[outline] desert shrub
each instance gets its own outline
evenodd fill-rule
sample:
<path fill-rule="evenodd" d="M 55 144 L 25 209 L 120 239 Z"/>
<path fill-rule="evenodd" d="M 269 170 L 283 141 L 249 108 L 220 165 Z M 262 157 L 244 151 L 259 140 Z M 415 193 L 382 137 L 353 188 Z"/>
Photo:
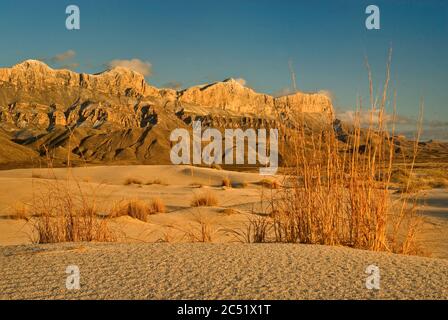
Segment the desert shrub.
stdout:
<path fill-rule="evenodd" d="M 148 203 L 145 202 L 138 199 L 132 199 L 128 200 L 122 201 L 115 205 L 112 209 L 110 216 L 112 217 L 129 216 L 136 219 L 146 222 L 149 215 L 153 214 L 154 212 Z"/>
<path fill-rule="evenodd" d="M 391 177 L 408 186 L 413 171 L 418 144 L 417 136 L 412 159 L 406 165 L 406 171 L 393 172 L 395 149 L 394 129 L 387 126 L 385 107 L 388 99 L 389 65 L 388 63 L 385 85 L 381 96 L 377 99 L 371 95 L 370 121 L 365 127 L 361 127 L 361 112 L 356 113 L 351 132 L 342 139 L 332 127 L 327 127 L 319 131 L 308 130 L 300 115 L 293 118 L 294 128 L 282 128 L 289 137 L 287 146 L 280 146 L 291 151 L 285 160 L 288 171 L 285 179 L 288 183 L 288 187 L 271 196 L 272 213 L 275 242 L 285 242 L 330 245 L 340 245 L 375 251 L 389 251 L 406 254 L 411 253 L 415 244 L 415 232 L 405 232 L 403 237 L 397 237 L 398 231 L 405 227 L 404 220 L 415 218 L 416 210 L 407 210 L 408 206 L 413 200 L 412 195 L 401 194 L 401 207 L 391 215 L 392 203 L 390 197 Z M 373 94 L 372 78 L 369 70 L 370 93 Z M 358 111 L 363 107 L 358 104 Z"/>
<path fill-rule="evenodd" d="M 165 204 L 161 198 L 153 198 L 150 203 L 150 209 L 152 213 L 164 213 L 166 212 L 166 208 Z"/>
<path fill-rule="evenodd" d="M 218 200 L 215 194 L 210 191 L 207 191 L 200 194 L 194 195 L 194 196 L 191 202 L 191 206 L 194 207 L 213 206 L 217 206 L 218 204 Z"/>
<path fill-rule="evenodd" d="M 248 218 L 243 228 L 233 229 L 225 229 L 224 231 L 228 234 L 233 235 L 238 242 L 247 243 L 264 243 L 268 242 L 275 241 L 270 235 L 273 228 L 273 222 L 271 218 L 264 216 L 260 216 L 252 213 Z"/>
<path fill-rule="evenodd" d="M 212 222 L 207 216 L 200 214 L 195 214 L 193 217 L 193 222 L 196 224 L 186 232 L 186 234 L 191 242 L 195 242 L 206 243 L 213 242 L 213 238 L 217 231 L 213 226 Z"/>
<path fill-rule="evenodd" d="M 101 242 L 116 241 L 115 235 L 109 229 L 106 220 L 99 217 L 96 207 L 95 199 L 86 196 L 77 183 L 72 183 L 68 180 L 61 181 L 58 180 L 40 188 L 40 194 L 36 195 L 33 202 L 29 208 L 30 214 L 34 218 L 30 220 L 34 231 L 33 236 L 33 242 L 38 243 L 47 243 L 96 241 Z"/>

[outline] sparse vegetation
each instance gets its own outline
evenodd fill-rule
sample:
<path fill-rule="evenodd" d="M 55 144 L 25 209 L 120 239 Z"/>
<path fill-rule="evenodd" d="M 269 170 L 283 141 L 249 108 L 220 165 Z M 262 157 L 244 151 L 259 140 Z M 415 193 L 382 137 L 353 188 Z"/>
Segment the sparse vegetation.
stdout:
<path fill-rule="evenodd" d="M 197 224 L 199 228 L 193 228 L 186 232 L 186 234 L 191 242 L 197 242 L 206 243 L 213 242 L 213 238 L 216 232 L 214 228 L 211 220 L 204 215 L 200 214 L 194 214 L 193 222 Z"/>
<path fill-rule="evenodd" d="M 136 219 L 146 222 L 149 215 L 153 214 L 154 212 L 148 203 L 145 202 L 138 199 L 134 199 L 130 200 L 126 200 L 122 201 L 117 204 L 112 208 L 110 216 L 113 217 L 129 216 Z"/>
<path fill-rule="evenodd" d="M 154 213 L 164 213 L 166 212 L 166 208 L 165 204 L 161 198 L 155 197 L 157 198 L 153 198 L 150 203 L 150 208 L 153 214 Z"/>
<path fill-rule="evenodd" d="M 68 180 L 62 182 L 56 181 L 41 189 L 41 193 L 35 197 L 34 201 L 29 209 L 30 214 L 34 218 L 30 220 L 34 231 L 33 236 L 33 242 L 38 243 L 49 243 L 90 241 L 107 242 L 116 240 L 115 236 L 109 229 L 106 220 L 98 216 L 95 200 L 85 195 L 77 183 L 72 183 Z"/>
<path fill-rule="evenodd" d="M 141 185 L 143 184 L 141 180 L 140 179 L 132 178 L 127 178 L 124 183 L 124 185 Z"/>
<path fill-rule="evenodd" d="M 440 189 L 448 188 L 448 173 L 443 171 L 427 169 L 423 170 L 414 169 L 413 172 L 406 172 L 403 168 L 399 168 L 392 171 L 391 182 L 395 183 L 398 187 L 399 192 L 408 193 L 417 193 L 421 191 L 428 190 L 436 188 L 442 188 Z"/>
<path fill-rule="evenodd" d="M 210 191 L 207 191 L 202 193 L 194 196 L 191 202 L 191 206 L 194 207 L 213 206 L 217 206 L 218 204 L 218 200 L 215 194 Z"/>
<path fill-rule="evenodd" d="M 160 179 L 158 178 L 151 181 L 149 181 L 145 184 L 148 185 L 166 185 L 166 183 L 165 183 Z"/>
<path fill-rule="evenodd" d="M 371 100 L 370 121 L 366 129 L 361 128 L 360 113 L 358 112 L 352 128 L 352 133 L 345 141 L 341 141 L 331 127 L 319 133 L 307 131 L 300 117 L 293 120 L 298 124 L 291 134 L 288 148 L 291 152 L 288 165 L 290 169 L 286 178 L 288 187 L 273 195 L 271 201 L 274 233 L 276 242 L 283 242 L 330 245 L 340 245 L 375 251 L 387 251 L 412 255 L 416 247 L 415 238 L 417 223 L 405 223 L 405 221 L 416 221 L 416 207 L 411 205 L 415 199 L 403 194 L 400 209 L 392 215 L 390 193 L 393 164 L 395 155 L 394 128 L 388 128 L 385 118 L 388 98 L 388 88 L 390 64 L 389 60 L 384 88 L 381 96 L 377 98 L 373 97 L 373 88 L 370 71 L 369 77 Z M 418 143 L 418 135 L 414 148 L 414 156 L 407 165 L 408 172 L 412 175 Z M 404 237 L 397 236 L 405 226 L 413 226 L 404 233 Z M 402 172 L 396 176 L 403 178 Z M 361 111 L 361 101 L 358 107 Z M 381 177 L 380 184 L 377 177 Z"/>
<path fill-rule="evenodd" d="M 249 217 L 243 228 L 235 229 L 225 229 L 224 231 L 228 234 L 233 235 L 238 242 L 247 243 L 261 243 L 274 242 L 275 239 L 272 238 L 272 232 L 273 226 L 272 219 L 268 217 L 262 216 L 252 213 Z"/>

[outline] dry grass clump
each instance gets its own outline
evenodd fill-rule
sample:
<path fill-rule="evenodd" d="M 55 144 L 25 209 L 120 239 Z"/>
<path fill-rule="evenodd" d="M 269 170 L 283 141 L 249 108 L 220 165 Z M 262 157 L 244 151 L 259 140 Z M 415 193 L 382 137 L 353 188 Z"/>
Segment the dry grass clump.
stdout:
<path fill-rule="evenodd" d="M 160 179 L 158 178 L 151 181 L 149 181 L 145 184 L 148 185 L 167 185 Z"/>
<path fill-rule="evenodd" d="M 193 216 L 193 222 L 197 225 L 186 232 L 187 237 L 188 237 L 190 242 L 194 242 L 207 243 L 213 242 L 213 239 L 217 231 L 213 226 L 212 220 L 206 216 L 199 213 Z"/>
<path fill-rule="evenodd" d="M 106 220 L 99 217 L 96 207 L 95 200 L 85 195 L 77 183 L 72 183 L 68 180 L 61 181 L 57 180 L 40 189 L 40 194 L 36 195 L 33 202 L 29 207 L 30 214 L 34 217 L 31 221 L 34 232 L 34 237 L 33 242 L 39 243 L 80 242 L 88 241 L 87 242 L 95 241 L 102 242 L 116 241 L 116 237 L 109 229 Z"/>
<path fill-rule="evenodd" d="M 211 191 L 207 191 L 200 194 L 195 195 L 192 200 L 191 202 L 191 206 L 194 207 L 201 207 L 208 206 L 206 207 L 217 206 L 218 204 L 218 200 L 215 194 Z"/>
<path fill-rule="evenodd" d="M 151 206 L 147 203 L 138 199 L 133 199 L 129 200 L 125 200 L 120 202 L 113 207 L 110 214 L 111 217 L 116 217 L 127 216 L 146 222 L 148 218 L 148 216 L 154 213 L 154 211 Z"/>
<path fill-rule="evenodd" d="M 274 242 L 271 236 L 273 227 L 272 219 L 268 217 L 262 216 L 252 213 L 245 224 L 244 228 L 236 229 L 229 229 L 223 230 L 227 233 L 233 235 L 236 241 L 246 243 L 261 243 Z"/>
<path fill-rule="evenodd" d="M 222 186 L 227 188 L 231 188 L 232 186 L 231 180 L 227 177 L 223 179 L 222 182 Z"/>
<path fill-rule="evenodd" d="M 124 183 L 124 185 L 139 185 L 143 184 L 141 180 L 134 178 L 127 178 Z"/>
<path fill-rule="evenodd" d="M 442 172 L 438 172 L 438 170 L 426 170 L 422 172 L 415 170 L 412 172 L 406 172 L 404 169 L 401 168 L 393 170 L 392 174 L 391 181 L 397 184 L 400 192 L 407 193 L 417 193 L 421 191 L 428 190 L 435 188 L 442 188 L 440 189 L 448 188 L 448 178 L 446 173 Z"/>
<path fill-rule="evenodd" d="M 155 197 L 157 198 L 153 198 L 150 203 L 150 209 L 152 212 L 153 213 L 164 213 L 166 212 L 166 208 L 165 204 L 161 198 Z"/>
<path fill-rule="evenodd" d="M 300 115 L 293 119 L 295 125 L 294 129 L 283 128 L 289 135 L 288 148 L 291 152 L 287 162 L 288 170 L 287 177 L 288 187 L 273 195 L 271 200 L 274 236 L 276 242 L 282 242 L 333 245 L 340 245 L 375 251 L 387 251 L 406 254 L 414 253 L 416 231 L 419 223 L 404 223 L 404 221 L 417 221 L 415 206 L 411 205 L 415 199 L 403 193 L 400 207 L 393 213 L 390 195 L 390 190 L 396 146 L 393 123 L 392 128 L 388 127 L 389 121 L 386 121 L 386 106 L 388 102 L 389 62 L 383 91 L 380 97 L 373 97 L 373 88 L 371 75 L 369 69 L 369 80 L 371 97 L 370 118 L 367 127 L 361 128 L 361 117 L 362 103 L 360 99 L 354 122 L 350 134 L 341 139 L 333 128 L 329 127 L 319 132 L 307 130 Z M 417 134 L 413 157 L 410 163 L 406 163 L 405 172 L 412 176 L 417 151 L 419 134 Z M 395 178 L 406 180 L 409 187 L 410 180 L 403 178 L 403 172 L 398 172 Z M 395 120 L 395 97 L 393 105 Z M 404 236 L 396 236 L 400 231 Z"/>

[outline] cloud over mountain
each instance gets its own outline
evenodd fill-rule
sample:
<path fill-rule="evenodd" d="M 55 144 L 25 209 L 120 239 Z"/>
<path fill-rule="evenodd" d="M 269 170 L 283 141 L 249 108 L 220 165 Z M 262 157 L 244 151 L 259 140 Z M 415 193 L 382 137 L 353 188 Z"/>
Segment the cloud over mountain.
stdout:
<path fill-rule="evenodd" d="M 58 54 L 50 58 L 51 62 L 56 63 L 65 62 L 65 61 L 73 59 L 76 55 L 76 53 L 75 51 L 70 49 L 65 52 Z"/>
<path fill-rule="evenodd" d="M 110 68 L 120 67 L 124 67 L 139 73 L 146 77 L 146 76 L 150 76 L 152 73 L 152 65 L 150 62 L 141 60 L 136 58 L 128 60 L 124 59 L 116 59 L 111 61 L 106 65 Z"/>

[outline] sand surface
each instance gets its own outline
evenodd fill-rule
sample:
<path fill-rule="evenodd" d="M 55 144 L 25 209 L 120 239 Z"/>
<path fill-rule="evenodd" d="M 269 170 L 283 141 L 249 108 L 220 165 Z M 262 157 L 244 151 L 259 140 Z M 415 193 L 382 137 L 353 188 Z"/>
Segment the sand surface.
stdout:
<path fill-rule="evenodd" d="M 0 298 L 5 299 L 448 299 L 448 260 L 378 253 L 335 247 L 277 244 L 166 244 L 74 244 L 14 246 L 0 248 Z M 65 284 L 67 275 L 65 271 L 68 265 L 77 265 L 80 270 L 80 290 L 67 290 Z M 368 276 L 365 272 L 367 266 L 374 264 L 380 268 L 380 290 L 367 290 L 365 283 Z"/>

